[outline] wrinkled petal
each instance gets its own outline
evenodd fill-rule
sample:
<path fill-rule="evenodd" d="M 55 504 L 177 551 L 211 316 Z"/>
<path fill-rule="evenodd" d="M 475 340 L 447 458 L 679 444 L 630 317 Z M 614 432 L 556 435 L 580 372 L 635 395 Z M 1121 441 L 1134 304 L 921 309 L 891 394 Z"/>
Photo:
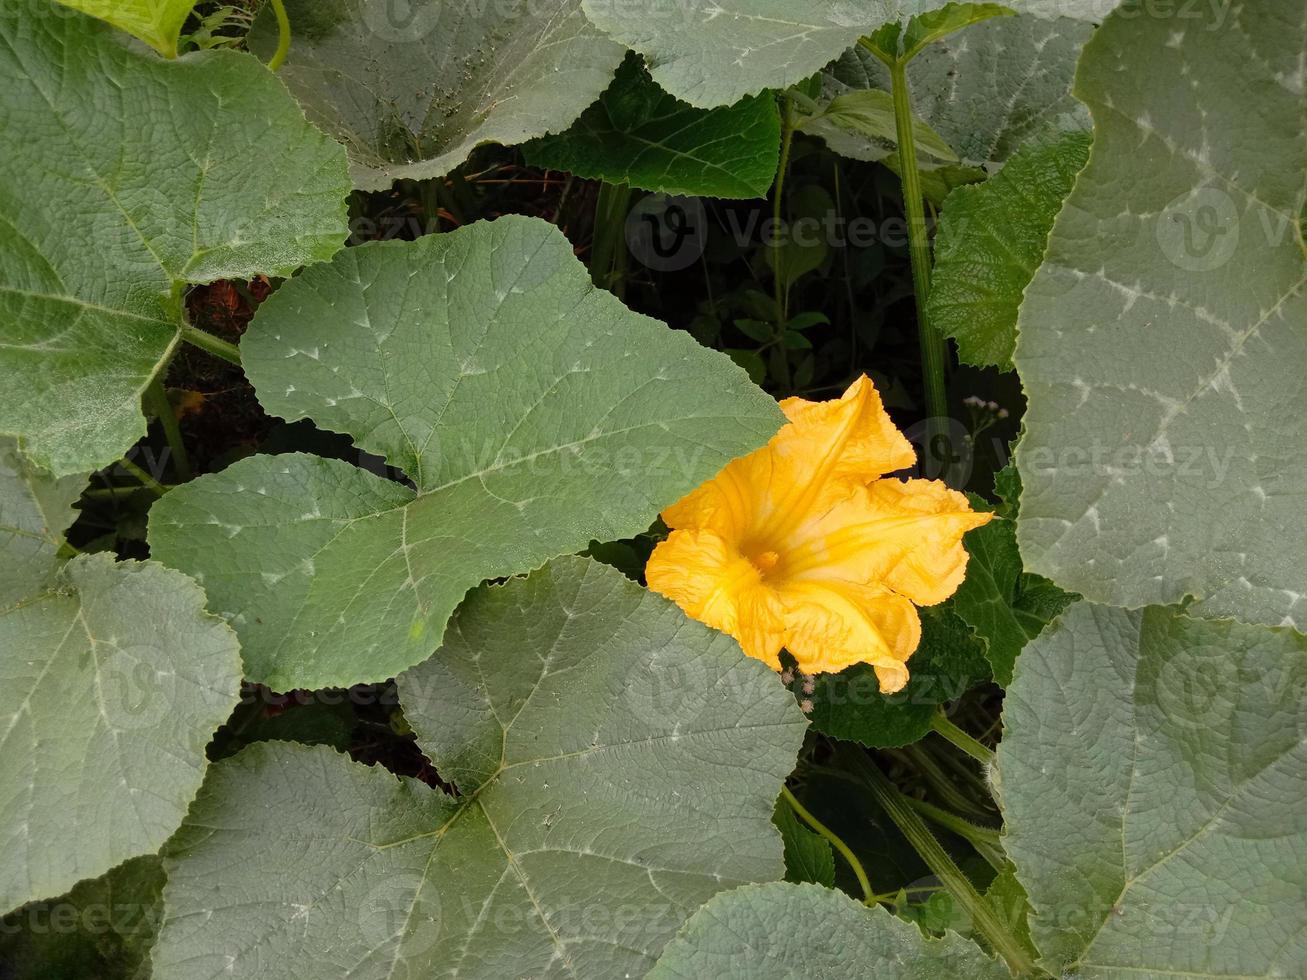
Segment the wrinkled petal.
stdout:
<path fill-rule="evenodd" d="M 668 509 L 662 516 L 674 532 L 655 551 L 647 570 L 650 588 L 675 601 L 689 615 L 736 638 L 748 654 L 779 670 L 781 649 L 786 646 L 806 673 L 839 672 L 858 662 L 871 663 L 885 692 L 899 691 L 908 681 L 907 661 L 920 642 L 921 624 L 914 604 L 933 605 L 947 599 L 964 580 L 968 559 L 962 540 L 966 532 L 987 523 L 992 515 L 974 512 L 966 497 L 934 481 L 881 479 L 913 463 L 913 448 L 893 426 L 872 383 L 863 376 L 838 400 L 820 403 L 791 398 L 781 405 L 790 422 L 761 450 L 730 463 L 720 474 Z"/>
<path fill-rule="evenodd" d="M 804 531 L 803 543 L 787 552 L 782 574 L 798 580 L 818 581 L 837 580 L 879 584 L 923 606 L 936 605 L 951 596 L 964 580 L 969 557 L 961 541 L 966 533 L 991 521 L 993 514 L 974 512 L 967 497 L 937 482 L 882 480 L 855 492 Z"/>
<path fill-rule="evenodd" d="M 874 667 L 883 693 L 895 693 L 906 685 L 909 675 L 906 663 L 921 642 L 921 622 L 916 609 L 909 600 L 886 590 L 849 583 L 798 583 L 787 586 L 781 593 L 787 629 L 786 645 L 804 673 L 837 673 L 857 663 L 869 663 Z"/>
<path fill-rule="evenodd" d="M 731 462 L 720 474 L 662 513 L 666 524 L 674 529 L 711 528 L 727 538 L 741 542 L 792 538 L 804 524 L 848 494 L 851 486 L 865 485 L 885 474 L 911 466 L 916 458 L 910 443 L 894 427 L 873 384 L 864 376 L 852 385 L 841 399 L 820 404 L 792 397 L 781 404 L 790 421 L 765 447 L 743 458 Z"/>
<path fill-rule="evenodd" d="M 762 584 L 760 570 L 720 536 L 712 532 L 692 530 L 674 532 L 656 547 L 646 568 L 646 579 L 650 589 L 673 601 L 689 616 L 736 638 L 746 654 L 780 670 L 779 654 L 784 644 L 784 626 L 781 606 L 774 592 Z"/>

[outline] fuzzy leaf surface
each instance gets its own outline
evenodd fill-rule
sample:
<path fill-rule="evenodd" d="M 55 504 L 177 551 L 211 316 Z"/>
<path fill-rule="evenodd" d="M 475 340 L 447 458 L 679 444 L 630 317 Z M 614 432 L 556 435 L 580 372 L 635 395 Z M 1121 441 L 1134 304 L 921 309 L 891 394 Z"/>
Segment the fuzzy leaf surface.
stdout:
<path fill-rule="evenodd" d="M 1134 613 L 1080 602 L 1023 653 L 1007 696 L 997 764 L 1006 825 L 1005 847 L 1030 898 L 1032 935 L 1051 973 L 1111 979 L 1127 971 L 1160 977 L 1299 976 L 1307 969 L 1307 743 L 1303 737 L 1307 682 L 1307 638 L 1292 631 L 1200 621 L 1161 607 Z"/>
<path fill-rule="evenodd" d="M 1291 0 L 1269 2 L 1175 21 L 1120 12 L 1109 18 L 1085 51 L 1075 89 L 1093 112 L 1096 146 L 1052 232 L 1045 259 L 1021 306 L 1016 361 L 1030 404 L 1016 460 L 1026 486 L 1018 536 L 1028 569 L 1096 602 L 1131 608 L 1194 600 L 1193 614 L 1270 625 L 1307 625 L 1307 523 L 1301 520 L 1300 491 L 1307 482 L 1307 330 L 1307 269 L 1299 223 L 1307 197 L 1307 108 L 1296 80 L 1307 31 L 1303 5 Z"/>
<path fill-rule="evenodd" d="M 687 619 L 672 605 L 598 563 L 567 557 L 524 579 L 479 589 L 460 610 L 436 656 L 398 681 L 406 716 L 442 777 L 458 785 L 459 798 L 351 761 L 329 749 L 260 744 L 215 767 L 185 827 L 169 849 L 165 924 L 153 960 L 157 980 L 261 976 L 276 962 L 279 976 L 317 980 L 348 964 L 358 980 L 435 976 L 608 978 L 645 975 L 664 945 L 695 909 L 724 888 L 783 875 L 781 840 L 770 819 L 780 785 L 793 766 L 806 724 L 771 670 L 744 656 L 734 641 Z M 269 907 L 309 913 L 269 916 Z M 231 935 L 259 937 L 233 947 Z"/>
<path fill-rule="evenodd" d="M 6 608 L 45 586 L 57 568 L 57 556 L 64 540 L 64 533 L 77 517 L 74 506 L 86 484 L 85 476 L 72 476 L 56 479 L 34 465 L 20 453 L 14 440 L 0 437 L 0 556 L 0 608 Z"/>
<path fill-rule="evenodd" d="M 231 630 L 204 611 L 204 593 L 183 575 L 154 563 L 115 562 L 106 555 L 80 556 L 64 566 L 53 589 L 0 612 L 0 688 L 9 696 L 0 712 L 0 836 L 8 842 L 0 862 L 0 911 L 61 895 L 82 879 L 98 877 L 129 858 L 155 853 L 179 825 L 206 769 L 205 746 L 237 702 L 240 674 L 237 641 Z"/>
<path fill-rule="evenodd" d="M 296 33 L 289 57 L 279 73 L 312 120 L 348 148 L 356 186 L 369 190 L 385 189 L 395 180 L 441 177 L 461 165 L 476 146 L 490 142 L 514 145 L 568 128 L 608 87 L 626 51 L 592 27 L 580 11 L 580 0 L 498 0 L 494 2 L 447 2 L 443 0 L 288 0 L 286 6 Z M 251 48 L 267 57 L 277 46 L 278 30 L 270 9 L 259 19 L 251 35 Z"/>
<path fill-rule="evenodd" d="M 965 977 L 977 980 L 1008 980 L 1008 970 L 985 955 L 977 945 L 951 932 L 942 940 L 925 939 L 917 926 L 896 917 L 881 907 L 867 908 L 841 892 L 809 884 L 772 883 L 742 887 L 718 896 L 696 913 L 664 953 L 647 980 L 700 980 L 710 977 L 726 980 L 843 980 L 853 973 L 891 980 L 937 980 L 944 977 Z"/>
<path fill-rule="evenodd" d="M 358 246 L 290 282 L 262 307 L 243 343 L 246 370 L 268 412 L 351 435 L 359 448 L 384 457 L 413 480 L 414 490 L 342 462 L 301 455 L 253 457 L 169 493 L 152 510 L 150 540 L 157 558 L 197 576 L 241 636 L 248 676 L 281 691 L 381 681 L 426 659 L 467 590 L 488 579 L 523 573 L 551 558 L 643 532 L 658 513 L 737 457 L 763 445 L 783 420 L 777 405 L 724 356 L 627 308 L 593 283 L 560 231 L 541 220 L 512 217 L 413 242 Z"/>
<path fill-rule="evenodd" d="M 221 51 L 203 52 L 170 62 L 131 48 L 108 25 L 39 0 L 33 1 L 0 17 L 0 124 L 7 150 L 0 158 L 0 374 L 0 433 L 20 436 L 24 451 L 56 476 L 90 472 L 112 462 L 146 432 L 139 396 L 179 342 L 181 285 L 264 274 L 285 276 L 304 264 L 330 257 L 344 242 L 347 178 L 343 153 L 306 121 L 281 84 L 249 55 Z"/>

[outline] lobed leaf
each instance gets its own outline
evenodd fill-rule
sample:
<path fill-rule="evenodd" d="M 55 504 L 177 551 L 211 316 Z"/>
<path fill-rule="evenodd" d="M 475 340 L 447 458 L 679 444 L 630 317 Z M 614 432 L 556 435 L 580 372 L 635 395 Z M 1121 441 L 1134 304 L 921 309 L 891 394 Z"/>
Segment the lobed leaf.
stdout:
<path fill-rule="evenodd" d="M 1049 972 L 1091 978 L 1136 974 L 1196 977 L 1299 976 L 1307 969 L 1307 810 L 1307 742 L 1303 738 L 1303 707 L 1307 681 L 1307 638 L 1294 632 L 1196 620 L 1162 607 L 1134 613 L 1080 602 L 1023 653 L 1007 695 L 997 768 L 1007 825 L 1005 845 L 1032 906 L 1031 931 Z"/>
<path fill-rule="evenodd" d="M 217 766 L 167 856 L 166 915 L 154 963 L 157 980 L 263 973 L 274 962 L 280 976 L 317 978 L 347 970 L 360 979 L 445 975 L 614 977 L 643 975 L 686 917 L 716 893 L 739 883 L 778 878 L 783 872 L 779 836 L 770 821 L 775 798 L 802 742 L 805 723 L 771 670 L 744 655 L 733 641 L 700 625 L 606 566 L 570 557 L 504 586 L 479 589 L 463 605 L 436 656 L 398 681 L 406 717 L 443 778 L 458 784 L 458 798 L 350 761 L 328 749 L 260 744 Z"/>
<path fill-rule="evenodd" d="M 8 379 L 0 394 L 0 433 L 19 436 L 24 453 L 58 477 L 95 470 L 111 462 L 146 432 L 139 397 L 179 343 L 182 285 L 261 274 L 282 275 L 335 253 L 346 236 L 344 197 L 348 190 L 343 153 L 309 125 L 279 83 L 250 56 L 215 50 L 168 62 L 129 48 L 105 25 L 42 0 L 30 0 L 27 11 L 0 14 L 0 125 L 8 147 L 0 159 L 0 369 Z"/>
<path fill-rule="evenodd" d="M 287 0 L 286 6 L 296 33 L 290 55 L 279 73 L 312 120 L 348 148 L 356 186 L 368 190 L 386 189 L 394 180 L 441 177 L 460 166 L 476 146 L 491 142 L 513 145 L 566 129 L 607 89 L 624 57 L 625 49 L 593 28 L 581 13 L 580 0 L 501 0 L 475 3 L 422 0 L 400 3 L 388 0 Z M 278 31 L 271 11 L 265 11 L 250 34 L 251 49 L 268 56 L 277 47 Z"/>
<path fill-rule="evenodd" d="M 240 679 L 237 641 L 230 630 L 204 611 L 204 593 L 183 575 L 153 563 L 116 562 L 104 555 L 80 556 L 63 567 L 53 589 L 0 612 L 0 688 L 11 696 L 0 709 L 0 836 L 9 843 L 0 862 L 0 912 L 66 892 L 82 879 L 99 876 L 127 859 L 154 853 L 179 825 L 206 771 L 205 745 L 236 704 Z"/>
<path fill-rule="evenodd" d="M 1126 9 L 1108 19 L 1086 51 L 1075 87 L 1094 115 L 1095 143 L 1089 163 L 1054 227 L 1043 264 L 1026 293 L 1015 360 L 1030 402 L 1017 460 L 1026 487 L 1018 537 L 1029 569 L 1095 601 L 1133 608 L 1196 598 L 1192 613 L 1270 625 L 1304 625 L 1307 593 L 1307 523 L 1302 522 L 1298 491 L 1307 481 L 1307 432 L 1302 411 L 1307 360 L 1306 266 L 1300 229 L 1307 153 L 1299 64 L 1307 38 L 1302 5 L 1287 0 L 1181 18 L 1139 17 Z"/>
<path fill-rule="evenodd" d="M 726 980 L 842 980 L 851 974 L 870 975 L 887 980 L 937 980 L 942 977 L 965 977 L 977 980 L 1008 980 L 1008 969 L 985 955 L 979 947 L 951 932 L 942 940 L 925 938 L 917 926 L 896 917 L 881 907 L 866 908 L 840 892 L 813 885 L 775 883 L 741 887 L 714 898 L 692 917 L 648 975 L 648 980 L 699 980 L 710 977 Z"/>
<path fill-rule="evenodd" d="M 248 676 L 281 691 L 384 680 L 426 658 L 467 590 L 487 579 L 520 574 L 555 556 L 643 532 L 658 513 L 733 459 L 765 443 L 783 419 L 777 406 L 726 358 L 622 306 L 612 294 L 596 289 L 561 232 L 542 221 L 512 216 L 412 242 L 356 247 L 287 284 L 261 308 L 243 344 L 246 369 L 267 411 L 352 435 L 358 448 L 383 456 L 413 479 L 414 490 L 343 463 L 306 456 L 253 457 L 173 491 L 151 511 L 150 542 L 157 558 L 197 576 L 242 637 Z"/>

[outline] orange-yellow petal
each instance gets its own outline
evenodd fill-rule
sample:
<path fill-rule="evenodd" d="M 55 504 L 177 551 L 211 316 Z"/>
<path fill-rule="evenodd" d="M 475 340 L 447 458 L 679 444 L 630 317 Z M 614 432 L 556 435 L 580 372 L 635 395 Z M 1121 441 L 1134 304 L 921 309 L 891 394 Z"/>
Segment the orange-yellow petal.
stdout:
<path fill-rule="evenodd" d="M 906 664 L 921 642 L 921 622 L 916 609 L 910 601 L 887 590 L 841 582 L 788 584 L 781 592 L 786 624 L 786 645 L 801 670 L 808 674 L 837 673 L 855 664 L 868 663 L 874 667 L 884 693 L 894 693 L 903 688 L 910 677 Z"/>
<path fill-rule="evenodd" d="M 802 543 L 785 554 L 783 574 L 792 579 L 808 581 L 852 581 L 887 588 L 923 606 L 938 604 L 952 595 L 964 580 L 969 557 L 961 541 L 966 533 L 989 522 L 993 515 L 973 510 L 967 497 L 938 482 L 919 480 L 882 480 L 856 491 L 807 529 Z"/>
<path fill-rule="evenodd" d="M 781 606 L 774 592 L 763 584 L 760 570 L 719 535 L 709 531 L 683 530 L 674 532 L 656 547 L 646 567 L 646 579 L 650 589 L 670 599 L 691 617 L 736 638 L 746 654 L 780 670 L 779 654 L 785 642 Z"/>
<path fill-rule="evenodd" d="M 784 540 L 849 493 L 850 486 L 865 485 L 883 475 L 912 465 L 916 458 L 911 445 L 893 425 L 873 384 L 864 375 L 838 400 L 816 403 L 792 397 L 781 404 L 790 422 L 763 448 L 729 464 L 721 473 L 663 512 L 665 523 L 673 529 L 708 528 L 743 545 L 751 541 Z"/>

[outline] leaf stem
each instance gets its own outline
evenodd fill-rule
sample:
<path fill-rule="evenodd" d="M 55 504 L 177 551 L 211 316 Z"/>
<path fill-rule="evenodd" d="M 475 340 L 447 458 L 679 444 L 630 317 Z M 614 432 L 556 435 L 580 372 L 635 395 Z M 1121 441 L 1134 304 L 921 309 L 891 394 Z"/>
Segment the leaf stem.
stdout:
<path fill-rule="evenodd" d="M 781 230 L 784 214 L 784 193 L 791 161 L 795 131 L 793 95 L 787 91 L 781 97 L 782 142 L 780 160 L 774 190 L 772 237 L 774 292 L 777 320 L 777 335 L 782 335 L 788 321 L 787 309 L 788 303 L 782 265 L 785 243 Z"/>
<path fill-rule="evenodd" d="M 118 466 L 138 481 L 144 487 L 160 497 L 167 493 L 168 488 L 143 469 L 124 457 L 118 461 Z"/>
<path fill-rule="evenodd" d="M 890 819 L 903 834 L 935 876 L 939 878 L 953 898 L 970 916 L 975 930 L 1001 956 L 1016 975 L 1021 976 L 1035 973 L 1035 965 L 1029 953 L 998 916 L 996 910 L 981 896 L 926 826 L 922 818 L 898 789 L 871 759 L 862 752 L 849 751 L 848 755 L 854 767 L 865 778 L 870 789 Z"/>
<path fill-rule="evenodd" d="M 934 716 L 931 723 L 932 730 L 983 766 L 990 766 L 994 761 L 995 753 L 952 722 L 941 711 Z"/>
<path fill-rule="evenodd" d="M 161 377 L 157 376 L 147 388 L 143 399 L 147 410 L 155 415 L 161 426 L 168 444 L 174 468 L 179 480 L 183 482 L 190 479 L 193 474 L 176 415 L 165 389 Z"/>
<path fill-rule="evenodd" d="M 279 39 L 278 46 L 267 66 L 271 71 L 276 72 L 282 67 L 289 53 L 292 37 L 290 20 L 283 0 L 270 0 L 272 6 L 275 13 L 279 31 Z"/>
<path fill-rule="evenodd" d="M 626 241 L 626 225 L 630 212 L 633 193 L 629 183 L 613 184 L 605 182 L 601 185 L 595 211 L 595 220 L 590 257 L 591 276 L 597 285 L 612 292 L 620 298 L 624 298 L 629 251 Z"/>
<path fill-rule="evenodd" d="M 829 842 L 843 857 L 850 866 L 863 892 L 865 905 L 877 904 L 875 894 L 871 887 L 864 869 L 857 857 L 842 839 L 822 823 L 800 803 L 787 786 L 782 786 L 782 796 L 798 817 L 806 823 L 817 833 Z"/>
<path fill-rule="evenodd" d="M 240 352 L 237 346 L 188 324 L 182 326 L 181 336 L 184 341 L 202 349 L 238 367 L 242 366 L 242 362 Z"/>
<path fill-rule="evenodd" d="M 889 64 L 905 210 L 907 218 L 913 280 L 916 297 L 925 398 L 929 417 L 933 423 L 928 449 L 934 453 L 934 438 L 948 414 L 946 371 L 948 353 L 946 343 L 929 322 L 927 304 L 931 289 L 932 257 L 915 138 L 910 89 L 904 60 L 898 59 Z"/>
<path fill-rule="evenodd" d="M 985 860 L 997 871 L 1001 870 L 1006 863 L 999 833 L 996 829 L 980 826 L 966 819 L 928 802 L 903 794 L 904 800 L 930 822 L 968 841 Z"/>

